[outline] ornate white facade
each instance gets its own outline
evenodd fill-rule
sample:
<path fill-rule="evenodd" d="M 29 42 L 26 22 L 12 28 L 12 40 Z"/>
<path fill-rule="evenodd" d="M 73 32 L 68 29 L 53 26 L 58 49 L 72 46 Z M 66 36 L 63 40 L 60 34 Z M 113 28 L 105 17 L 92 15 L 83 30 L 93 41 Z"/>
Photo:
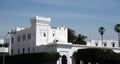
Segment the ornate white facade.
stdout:
<path fill-rule="evenodd" d="M 67 28 L 63 27 L 65 26 L 56 27 L 52 27 L 50 26 L 51 18 L 45 17 L 35 16 L 30 19 L 31 23 L 31 27 L 29 28 L 18 28 L 18 27 L 11 30 L 14 32 L 16 32 L 12 35 L 11 42 L 11 53 L 14 54 L 30 53 L 39 52 L 59 52 L 61 56 L 62 57 L 58 60 L 57 64 L 62 64 L 62 62 L 61 61 L 63 56 L 65 56 L 67 61 L 67 64 L 72 64 L 72 56 L 74 52 L 78 49 L 89 48 L 106 48 L 111 49 L 115 51 L 120 52 L 120 48 L 118 46 L 118 42 L 116 41 L 111 41 L 113 40 L 107 41 L 109 40 L 103 41 L 106 43 L 104 47 L 102 46 L 101 45 L 100 39 L 99 41 L 93 40 L 87 42 L 87 45 L 80 45 L 68 43 L 68 33 Z M 111 44 L 109 43 L 110 41 L 111 43 Z"/>
<path fill-rule="evenodd" d="M 119 48 L 119 46 L 118 41 L 114 40 L 103 40 L 103 44 L 101 40 L 90 40 L 88 41 L 87 42 L 87 46 L 92 46 L 105 47 L 118 48 Z"/>
<path fill-rule="evenodd" d="M 27 53 L 27 50 L 32 51 L 34 51 L 32 50 L 36 51 L 38 47 L 36 46 L 45 45 L 46 45 L 53 42 L 60 42 L 64 44 L 65 43 L 67 43 L 67 29 L 63 27 L 65 26 L 55 27 L 51 27 L 49 26 L 51 19 L 52 18 L 42 17 L 34 16 L 36 17 L 33 17 L 30 19 L 31 23 L 31 27 L 29 28 L 18 28 L 18 27 L 11 30 L 15 32 L 12 37 L 12 43 L 11 41 L 12 46 L 12 50 L 13 54 L 18 54 L 18 52 L 21 53 Z"/>

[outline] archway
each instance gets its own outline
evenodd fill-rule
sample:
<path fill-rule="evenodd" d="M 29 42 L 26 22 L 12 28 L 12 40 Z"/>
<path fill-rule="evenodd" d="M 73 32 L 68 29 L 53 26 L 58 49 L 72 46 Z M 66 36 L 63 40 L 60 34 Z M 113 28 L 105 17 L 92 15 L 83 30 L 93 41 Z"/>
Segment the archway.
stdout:
<path fill-rule="evenodd" d="M 80 64 L 80 60 L 79 59 L 75 59 L 75 64 Z"/>
<path fill-rule="evenodd" d="M 62 57 L 62 64 L 67 64 L 67 58 L 64 54 Z"/>

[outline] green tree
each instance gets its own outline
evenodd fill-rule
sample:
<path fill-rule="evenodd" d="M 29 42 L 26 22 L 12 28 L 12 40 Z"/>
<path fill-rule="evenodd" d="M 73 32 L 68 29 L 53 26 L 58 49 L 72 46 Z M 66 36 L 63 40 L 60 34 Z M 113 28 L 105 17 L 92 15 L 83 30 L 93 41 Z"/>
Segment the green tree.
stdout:
<path fill-rule="evenodd" d="M 103 47 L 103 36 L 105 31 L 104 27 L 100 27 L 98 31 L 99 32 L 101 36 L 102 45 Z"/>
<path fill-rule="evenodd" d="M 59 59 L 60 55 L 58 52 L 51 52 L 50 55 L 51 55 L 50 59 L 52 60 L 49 60 L 51 63 L 56 64 L 58 59 Z"/>
<path fill-rule="evenodd" d="M 3 47 L 3 44 L 0 43 L 0 47 Z"/>
<path fill-rule="evenodd" d="M 114 29 L 118 34 L 118 38 L 119 46 L 120 48 L 120 24 L 116 24 L 114 27 Z"/>
<path fill-rule="evenodd" d="M 4 43 L 4 47 L 9 47 L 9 43 Z"/>
<path fill-rule="evenodd" d="M 81 44 L 85 45 L 86 43 L 85 39 L 87 38 L 87 37 L 81 34 L 78 34 L 78 35 L 74 44 Z"/>
<path fill-rule="evenodd" d="M 91 62 L 93 64 L 97 63 L 102 64 L 115 64 L 113 63 L 119 64 L 120 62 L 119 63 L 120 59 L 119 61 L 120 57 L 120 54 L 116 53 L 109 49 L 105 49 L 95 48 L 88 48 L 86 49 L 78 49 L 75 53 L 74 51 L 73 57 L 76 61 L 76 58 L 78 60 L 82 60 L 86 62 Z"/>
<path fill-rule="evenodd" d="M 68 29 L 68 42 L 74 43 L 76 38 L 75 31 L 69 28 Z"/>

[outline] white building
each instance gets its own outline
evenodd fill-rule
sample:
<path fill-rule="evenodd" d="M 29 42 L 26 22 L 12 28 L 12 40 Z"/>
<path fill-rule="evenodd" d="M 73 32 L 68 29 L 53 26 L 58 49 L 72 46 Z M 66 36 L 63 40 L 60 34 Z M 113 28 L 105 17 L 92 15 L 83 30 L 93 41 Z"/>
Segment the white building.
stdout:
<path fill-rule="evenodd" d="M 92 46 L 105 47 L 118 48 L 119 48 L 119 46 L 118 41 L 114 40 L 103 40 L 103 44 L 101 40 L 89 40 L 91 41 L 87 41 L 87 46 Z"/>
<path fill-rule="evenodd" d="M 90 48 L 106 48 L 111 49 L 115 51 L 120 52 L 120 48 L 118 47 L 118 43 L 117 41 L 109 40 L 104 41 L 104 46 L 105 47 L 101 46 L 101 43 L 99 39 L 98 41 L 94 40 L 88 41 L 88 44 L 86 45 L 80 45 L 68 43 L 68 35 L 67 28 L 63 27 L 65 26 L 56 27 L 52 27 L 50 26 L 51 18 L 35 16 L 30 19 L 31 25 L 31 27 L 27 28 L 17 28 L 19 27 L 12 29 L 12 33 L 13 31 L 14 33 L 11 39 L 11 53 L 14 54 L 30 53 L 39 52 L 59 52 L 61 56 L 62 57 L 58 60 L 57 64 L 62 64 L 62 61 L 61 61 L 63 57 L 66 57 L 67 64 L 72 64 L 72 58 L 71 58 L 73 54 L 77 49 Z"/>
<path fill-rule="evenodd" d="M 8 47 L 5 47 L 1 46 L 0 49 L 0 53 L 8 53 Z M 0 39 L 0 45 L 3 45 L 5 43 L 3 42 L 7 42 L 3 39 Z"/>
<path fill-rule="evenodd" d="M 4 44 L 4 39 L 0 39 L 0 44 Z"/>

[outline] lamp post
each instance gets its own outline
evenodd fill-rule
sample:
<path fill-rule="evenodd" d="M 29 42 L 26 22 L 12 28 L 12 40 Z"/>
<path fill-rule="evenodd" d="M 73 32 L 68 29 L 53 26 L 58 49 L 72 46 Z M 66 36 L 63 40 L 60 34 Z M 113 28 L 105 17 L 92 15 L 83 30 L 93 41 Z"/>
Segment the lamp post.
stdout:
<path fill-rule="evenodd" d="M 16 32 L 17 31 L 13 30 L 10 32 L 7 33 L 10 34 L 10 38 L 9 47 L 9 55 L 11 55 L 11 49 L 12 37 Z"/>
<path fill-rule="evenodd" d="M 3 52 L 3 64 L 4 64 L 5 60 L 5 54 Z"/>
<path fill-rule="evenodd" d="M 4 38 L 4 43 L 2 44 L 5 44 L 6 37 L 7 37 L 9 33 L 10 35 L 10 41 L 8 51 L 9 49 L 8 53 L 9 51 L 9 55 L 11 55 L 11 39 L 13 38 L 11 38 L 14 33 L 15 35 L 16 31 L 12 30 L 11 32 L 8 32 Z M 5 55 L 3 51 L 3 63 L 2 64 L 6 63 L 5 62 Z M 3 45 L 3 50 L 5 48 Z"/>
<path fill-rule="evenodd" d="M 73 60 L 73 56 L 70 56 L 71 60 L 71 64 L 74 64 Z"/>
<path fill-rule="evenodd" d="M 3 64 L 5 63 L 5 55 L 3 51 L 3 54 Z M 8 34 L 4 37 L 4 43 L 2 44 L 5 44 L 5 41 Z M 3 50 L 4 50 L 5 47 L 3 45 Z"/>
<path fill-rule="evenodd" d="M 59 57 L 59 64 L 61 64 L 61 54 Z"/>

